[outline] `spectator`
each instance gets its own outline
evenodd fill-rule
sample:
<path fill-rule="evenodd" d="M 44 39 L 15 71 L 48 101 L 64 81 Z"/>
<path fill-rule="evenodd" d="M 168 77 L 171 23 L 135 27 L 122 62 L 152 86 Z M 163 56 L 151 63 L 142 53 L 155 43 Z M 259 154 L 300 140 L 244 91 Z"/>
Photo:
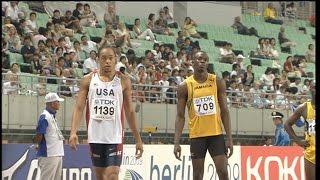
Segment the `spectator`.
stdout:
<path fill-rule="evenodd" d="M 178 31 L 178 36 L 176 40 L 176 46 L 180 49 L 182 47 L 183 47 L 185 40 L 184 35 L 183 37 L 183 32 L 182 31 Z"/>
<path fill-rule="evenodd" d="M 166 92 L 168 89 L 169 83 L 168 78 L 169 80 L 169 73 L 165 71 L 162 73 L 162 78 L 159 82 L 160 86 L 162 86 L 161 93 L 162 91 L 162 101 L 165 101 L 166 97 Z"/>
<path fill-rule="evenodd" d="M 106 36 L 102 37 L 102 39 L 99 44 L 99 47 L 111 46 L 115 46 L 115 35 L 113 34 L 111 30 L 107 29 L 106 28 L 105 35 Z"/>
<path fill-rule="evenodd" d="M 295 67 L 293 65 L 292 58 L 293 60 L 292 56 L 288 56 L 283 66 L 285 71 L 287 72 L 287 76 L 290 78 L 301 77 L 301 74 L 299 70 Z"/>
<path fill-rule="evenodd" d="M 16 74 L 10 74 L 8 77 L 8 81 L 3 83 L 2 88 L 2 93 L 5 95 L 10 94 L 10 95 L 14 94 L 18 94 L 19 92 L 19 90 L 21 86 L 19 82 L 18 81 L 18 75 Z"/>
<path fill-rule="evenodd" d="M 132 48 L 132 45 L 130 39 L 130 35 L 125 26 L 123 22 L 119 22 L 121 23 L 118 23 L 118 29 L 117 29 L 115 34 L 116 38 L 115 45 L 124 48 L 128 48 L 128 47 Z"/>
<path fill-rule="evenodd" d="M 253 104 L 253 107 L 257 108 L 261 108 L 260 109 L 264 107 L 264 104 L 260 95 L 261 95 L 262 91 L 260 88 L 260 84 L 259 82 L 254 82 L 253 85 L 254 86 L 250 89 L 250 93 L 254 94 L 252 96 L 253 102 L 252 106 Z"/>
<path fill-rule="evenodd" d="M 56 9 L 56 10 L 53 11 L 53 15 L 51 23 L 52 22 L 54 24 L 62 24 L 63 20 L 61 16 L 60 11 Z"/>
<path fill-rule="evenodd" d="M 284 26 L 281 26 L 280 29 L 280 31 L 278 35 L 278 40 L 280 44 L 281 47 L 289 47 L 296 46 L 296 43 L 291 41 L 287 38 L 285 34 L 285 30 Z"/>
<path fill-rule="evenodd" d="M 8 50 L 13 53 L 20 53 L 21 49 L 21 43 L 19 35 L 18 36 L 17 31 L 15 27 L 15 26 L 11 25 L 13 26 L 10 26 L 9 31 L 5 36 L 4 41 L 6 41 L 7 42 Z"/>
<path fill-rule="evenodd" d="M 304 84 L 301 90 L 301 94 L 303 95 L 307 95 L 307 94 L 309 91 L 310 85 L 310 81 L 312 80 L 306 79 L 304 80 Z"/>
<path fill-rule="evenodd" d="M 90 27 L 102 27 L 100 26 L 95 13 L 91 11 L 90 6 L 89 4 L 84 4 L 84 8 L 83 15 L 81 17 L 80 24 L 81 26 Z"/>
<path fill-rule="evenodd" d="M 25 19 L 21 19 L 16 27 L 18 33 L 21 37 L 28 36 L 32 35 L 33 34 L 28 34 L 27 31 L 27 24 Z"/>
<path fill-rule="evenodd" d="M 38 47 L 38 44 L 41 39 L 44 43 L 47 39 L 48 35 L 48 31 L 47 29 L 43 27 L 39 27 L 38 31 L 39 33 L 33 36 L 32 35 L 32 40 L 33 44 L 37 50 Z"/>
<path fill-rule="evenodd" d="M 294 6 L 294 2 L 290 2 L 292 3 L 287 4 L 287 6 L 285 10 L 285 16 L 291 21 L 295 19 L 296 17 L 296 12 L 297 10 Z"/>
<path fill-rule="evenodd" d="M 17 4 L 19 2 L 15 1 L 10 1 L 10 5 L 8 6 L 7 7 L 5 13 L 5 17 L 10 17 L 11 19 L 12 25 L 13 23 L 16 27 L 17 26 L 19 19 L 19 15 L 23 14 L 21 10 L 19 8 Z"/>
<path fill-rule="evenodd" d="M 277 13 L 275 8 L 274 8 L 272 3 L 268 3 L 268 7 L 264 10 L 264 16 L 265 22 L 266 22 L 274 24 L 281 24 L 279 25 L 283 24 L 283 21 L 279 19 L 277 19 Z"/>
<path fill-rule="evenodd" d="M 10 67 L 10 61 L 8 51 L 8 43 L 4 40 L 2 40 L 2 72 L 6 72 Z"/>
<path fill-rule="evenodd" d="M 58 77 L 62 77 L 63 73 L 62 75 L 64 69 L 65 61 L 64 57 L 59 57 L 58 60 L 58 62 L 56 66 L 55 75 Z"/>
<path fill-rule="evenodd" d="M 51 61 L 53 60 L 48 57 L 46 57 L 43 64 L 42 65 L 42 72 L 41 76 L 42 75 L 49 77 L 55 74 L 56 73 L 55 70 L 51 64 L 54 64 Z"/>
<path fill-rule="evenodd" d="M 308 76 L 306 72 L 305 73 L 305 69 L 307 66 L 306 59 L 304 58 L 299 58 L 297 64 L 297 69 L 299 70 L 302 77 L 307 77 Z"/>
<path fill-rule="evenodd" d="M 156 40 L 155 42 L 155 37 L 151 30 L 152 29 L 147 28 L 146 30 L 142 32 L 140 23 L 140 19 L 138 18 L 136 18 L 134 23 L 133 30 L 135 34 L 137 39 L 141 39 L 150 40 L 156 43 L 158 42 Z"/>
<path fill-rule="evenodd" d="M 27 30 L 27 31 L 25 32 L 30 33 L 34 35 L 38 33 L 37 31 L 38 29 L 36 22 L 36 20 L 37 16 L 35 12 L 31 12 L 29 16 L 29 20 L 26 20 Z"/>
<path fill-rule="evenodd" d="M 237 88 L 237 82 L 233 80 L 231 80 L 230 83 L 230 85 L 228 89 L 226 90 L 230 91 L 226 94 L 228 94 L 229 101 L 231 102 L 232 107 L 238 107 L 239 104 L 238 93 L 239 90 Z"/>
<path fill-rule="evenodd" d="M 295 81 L 291 83 L 290 83 L 289 87 L 291 88 L 292 87 L 296 87 L 297 89 L 297 94 L 300 95 L 302 91 L 303 87 L 303 85 L 301 83 L 301 78 L 295 78 Z"/>
<path fill-rule="evenodd" d="M 81 3 L 77 3 L 76 5 L 76 9 L 74 10 L 72 14 L 74 16 L 72 17 L 78 18 L 79 22 L 81 20 L 82 16 L 83 8 L 83 4 Z"/>
<path fill-rule="evenodd" d="M 61 47 L 63 49 L 63 53 L 68 53 L 71 49 L 71 44 L 70 40 L 69 42 L 66 41 L 66 37 L 62 37 L 58 39 L 58 46 L 55 48 Z"/>
<path fill-rule="evenodd" d="M 247 35 L 251 35 L 249 36 L 253 35 L 259 38 L 261 37 L 258 34 L 257 30 L 253 27 L 249 28 L 244 25 L 241 23 L 241 19 L 240 16 L 237 16 L 236 18 L 235 16 L 234 23 L 231 27 L 235 28 L 238 32 L 238 34 Z"/>
<path fill-rule="evenodd" d="M 224 71 L 223 73 L 222 71 L 222 78 L 225 82 L 226 84 L 226 88 L 229 88 L 230 86 L 230 73 L 228 71 Z"/>
<path fill-rule="evenodd" d="M 174 21 L 173 14 L 170 12 L 168 7 L 166 5 L 164 8 L 163 6 L 164 14 L 164 20 L 168 21 L 167 22 L 168 27 L 172 28 L 176 28 L 176 29 L 178 28 L 178 24 Z"/>
<path fill-rule="evenodd" d="M 11 22 L 11 18 L 9 17 L 5 17 L 3 21 L 2 30 L 3 33 L 6 34 L 9 32 L 10 27 L 13 27 L 11 26 L 15 27 Z"/>
<path fill-rule="evenodd" d="M 306 56 L 305 54 L 306 59 L 306 63 L 307 62 L 315 63 L 315 49 L 313 44 L 309 44 L 308 46 L 308 50 L 306 52 Z"/>
<path fill-rule="evenodd" d="M 279 58 L 279 54 L 277 50 L 276 49 L 276 43 L 275 38 L 270 38 L 270 44 L 269 53 L 269 57 L 271 57 L 273 59 L 277 59 Z"/>
<path fill-rule="evenodd" d="M 37 94 L 37 96 L 45 96 L 46 94 L 46 83 L 47 85 L 46 81 L 46 77 L 42 76 L 41 75 L 38 79 L 38 83 L 36 85 L 35 83 L 34 89 L 36 90 Z"/>
<path fill-rule="evenodd" d="M 31 45 L 31 40 L 30 36 L 26 36 L 24 39 L 24 46 L 22 46 L 21 51 L 22 56 L 23 54 L 24 63 L 28 63 L 30 64 L 32 60 L 32 57 L 36 50 L 34 46 Z"/>
<path fill-rule="evenodd" d="M 20 67 L 18 63 L 12 63 L 10 70 L 7 72 L 7 76 L 4 78 L 7 80 L 9 80 L 12 75 L 18 75 L 16 76 L 20 75 Z"/>
<path fill-rule="evenodd" d="M 95 51 L 97 51 L 98 47 L 97 48 L 97 43 L 94 42 L 90 40 L 89 41 L 87 36 L 81 36 L 81 46 L 82 50 L 88 53 L 89 54 L 90 52 L 94 50 Z"/>
<path fill-rule="evenodd" d="M 233 64 L 235 61 L 235 57 L 236 57 L 233 51 L 232 50 L 232 44 L 230 43 L 224 43 L 226 44 L 222 47 L 224 48 L 220 48 L 220 53 L 221 57 L 220 62 L 224 63 L 228 63 Z"/>
<path fill-rule="evenodd" d="M 264 86 L 263 88 L 267 90 L 271 90 L 270 89 L 273 84 L 273 79 L 274 81 L 275 77 L 273 73 L 271 68 L 269 67 L 267 67 L 264 74 L 263 73 L 260 79 L 261 83 L 262 81 L 262 86 Z"/>
<path fill-rule="evenodd" d="M 245 58 L 242 54 L 240 54 L 236 57 L 236 61 L 232 64 L 238 64 L 240 67 L 241 73 L 243 74 L 245 70 L 244 68 L 243 61 Z"/>
<path fill-rule="evenodd" d="M 168 60 L 167 61 L 169 62 L 167 66 L 165 67 L 170 70 L 171 73 L 175 68 L 178 72 L 179 70 L 179 68 L 178 63 L 174 56 L 173 52 L 169 52 L 168 56 Z"/>
<path fill-rule="evenodd" d="M 273 84 L 270 88 L 270 92 L 277 93 L 275 92 L 280 91 L 280 85 L 281 87 L 280 80 L 279 78 L 274 78 L 273 80 Z"/>
<path fill-rule="evenodd" d="M 166 103 L 173 104 L 177 104 L 177 99 L 176 101 L 177 97 L 176 99 L 177 87 L 178 83 L 175 78 L 172 78 L 172 77 L 168 79 L 170 88 L 167 89 L 166 94 Z"/>
<path fill-rule="evenodd" d="M 33 71 L 29 73 L 37 74 L 41 74 L 42 72 L 42 66 L 40 62 L 40 55 L 37 53 L 33 55 L 33 59 L 31 63 L 31 69 Z"/>
<path fill-rule="evenodd" d="M 288 83 L 287 71 L 284 70 L 284 68 L 281 72 L 280 80 L 280 84 L 284 85 Z"/>
<path fill-rule="evenodd" d="M 108 4 L 107 8 L 108 8 L 105 14 L 104 15 L 104 20 L 106 25 L 109 25 L 114 28 L 112 29 L 117 29 L 119 21 L 119 16 L 117 15 L 116 14 L 114 6 L 110 4 Z"/>
<path fill-rule="evenodd" d="M 69 10 L 68 9 L 65 13 L 65 16 L 63 18 L 63 22 L 65 27 L 69 29 L 76 29 L 75 26 L 76 26 L 76 22 L 80 20 L 78 18 L 73 16 L 71 11 Z"/>
<path fill-rule="evenodd" d="M 194 38 L 199 38 L 200 40 L 201 36 L 200 35 L 196 30 L 197 25 L 194 20 L 193 21 L 190 17 L 186 17 L 184 23 L 183 28 L 183 32 L 184 36 L 188 37 L 190 36 Z"/>
<path fill-rule="evenodd" d="M 95 71 L 98 67 L 96 60 L 97 61 L 96 51 L 95 50 L 91 50 L 90 53 L 90 57 L 84 61 L 83 68 L 83 74 L 85 75 L 90 73 L 91 72 Z"/>
<path fill-rule="evenodd" d="M 159 103 L 161 102 L 160 95 L 160 89 L 154 86 L 152 86 L 150 90 L 149 98 L 150 96 L 149 101 L 151 103 Z M 158 81 L 155 81 L 153 84 L 154 85 L 158 85 L 156 86 L 160 85 L 158 83 Z"/>
<path fill-rule="evenodd" d="M 265 103 L 264 101 L 265 105 L 265 108 L 268 109 L 274 109 L 275 107 L 275 99 L 274 101 L 275 95 L 273 94 L 266 94 Z"/>
<path fill-rule="evenodd" d="M 252 70 L 252 65 L 248 65 L 247 67 L 247 71 L 245 72 L 243 77 L 242 82 L 245 86 L 252 86 L 252 85 L 254 81 L 254 74 Z"/>
<path fill-rule="evenodd" d="M 160 34 L 172 36 L 174 36 L 174 35 L 173 31 L 172 33 L 170 29 L 166 27 L 165 22 L 163 19 L 159 19 L 157 20 L 156 20 L 154 24 L 152 32 L 153 31 L 155 31 L 155 33 Z"/>

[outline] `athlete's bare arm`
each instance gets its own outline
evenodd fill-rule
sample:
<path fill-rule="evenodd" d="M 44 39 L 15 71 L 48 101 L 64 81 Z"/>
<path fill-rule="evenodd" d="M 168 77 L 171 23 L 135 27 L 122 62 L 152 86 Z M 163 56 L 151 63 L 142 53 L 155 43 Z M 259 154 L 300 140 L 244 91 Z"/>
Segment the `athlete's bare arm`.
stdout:
<path fill-rule="evenodd" d="M 86 104 L 86 100 L 89 89 L 90 81 L 91 81 L 92 73 L 89 74 L 84 76 L 80 83 L 80 88 L 74 109 L 72 118 L 70 136 L 69 143 L 72 149 L 76 150 L 76 144 L 78 143 L 78 139 L 77 134 L 76 134 L 80 124 L 84 108 Z"/>
<path fill-rule="evenodd" d="M 187 101 L 188 95 L 188 91 L 186 82 L 184 82 L 178 86 L 177 95 L 178 100 L 177 107 L 177 114 L 175 124 L 175 130 L 174 145 L 175 143 L 174 151 L 175 157 L 180 160 L 181 154 L 181 148 L 179 144 L 181 134 L 184 127 L 185 121 L 185 109 Z"/>
<path fill-rule="evenodd" d="M 224 128 L 226 132 L 227 140 L 227 147 L 229 150 L 228 158 L 229 157 L 233 154 L 233 146 L 231 130 L 231 125 L 229 111 L 227 106 L 226 87 L 225 82 L 224 80 L 217 77 L 217 93 L 219 105 L 221 112 L 220 111 L 221 118 Z"/>
<path fill-rule="evenodd" d="M 298 119 L 302 116 L 306 119 L 306 114 L 307 104 L 305 103 L 301 105 L 300 105 L 286 121 L 285 120 L 284 127 L 285 129 L 289 135 L 291 139 L 296 142 L 299 146 L 306 147 L 308 146 L 308 143 L 303 140 L 299 139 L 299 138 L 294 131 L 292 127 L 293 123 L 294 125 Z"/>
<path fill-rule="evenodd" d="M 141 138 L 139 133 L 137 129 L 136 122 L 136 117 L 135 112 L 133 109 L 131 91 L 131 82 L 128 76 L 121 74 L 121 80 L 123 88 L 123 103 L 126 115 L 126 118 L 129 126 L 135 139 L 136 145 L 136 157 L 139 158 L 142 156 L 143 151 L 143 147 Z"/>

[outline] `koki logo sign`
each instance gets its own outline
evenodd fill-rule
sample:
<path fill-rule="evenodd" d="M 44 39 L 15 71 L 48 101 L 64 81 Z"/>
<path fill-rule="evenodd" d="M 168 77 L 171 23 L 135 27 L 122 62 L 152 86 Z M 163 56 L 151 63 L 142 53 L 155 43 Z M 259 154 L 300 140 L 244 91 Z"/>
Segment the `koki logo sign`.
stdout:
<path fill-rule="evenodd" d="M 259 147 L 259 151 L 256 147 L 245 147 L 245 146 L 241 148 L 241 157 L 242 175 L 242 179 L 251 180 L 271 180 L 275 179 L 280 180 L 305 180 L 304 165 L 304 159 L 303 155 L 302 148 L 282 147 L 269 147 Z"/>

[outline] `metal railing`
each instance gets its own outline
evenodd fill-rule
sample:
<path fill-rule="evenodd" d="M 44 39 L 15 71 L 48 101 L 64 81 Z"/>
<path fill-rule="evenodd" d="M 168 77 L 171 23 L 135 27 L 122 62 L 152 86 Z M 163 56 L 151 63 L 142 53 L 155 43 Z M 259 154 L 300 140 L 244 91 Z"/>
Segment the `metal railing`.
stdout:
<path fill-rule="evenodd" d="M 174 133 L 174 121 L 176 106 L 177 101 L 176 96 L 176 91 L 177 87 L 169 86 L 144 85 L 138 84 L 132 84 L 132 99 L 136 106 L 139 106 L 141 110 L 136 110 L 136 116 L 141 134 L 145 131 L 145 127 L 151 124 L 158 127 L 158 132 L 163 134 L 155 137 L 157 138 L 172 139 L 170 133 Z M 233 132 L 236 136 L 248 134 L 252 133 L 257 135 L 261 131 L 260 135 L 264 136 L 274 132 L 266 129 L 265 124 L 261 122 L 261 126 L 256 130 L 242 130 L 240 126 L 243 116 L 248 112 L 257 112 L 257 116 L 262 118 L 258 121 L 264 121 L 265 114 L 270 114 L 269 109 L 275 109 L 278 111 L 284 111 L 288 115 L 291 111 L 291 105 L 296 104 L 295 101 L 303 101 L 311 98 L 307 95 L 303 95 L 297 96 L 288 94 L 282 95 L 271 93 L 259 93 L 232 91 L 227 91 L 228 105 L 230 108 L 230 112 L 233 118 Z M 37 76 L 31 75 L 19 75 L 16 82 L 21 85 L 15 94 L 20 94 L 19 97 L 33 97 L 36 99 L 29 103 L 33 104 L 33 107 L 27 107 L 35 113 L 31 119 L 36 119 L 31 125 L 23 121 L 16 122 L 12 122 L 16 113 L 24 112 L 20 110 L 15 111 L 13 104 L 17 102 L 16 95 L 2 95 L 2 102 L 3 106 L 2 113 L 2 124 L 3 136 L 11 137 L 12 140 L 14 135 L 20 135 L 20 137 L 33 136 L 37 117 L 42 110 L 43 104 L 38 105 L 44 98 L 45 93 L 40 95 L 36 89 L 32 89 L 38 82 L 36 80 Z M 70 109 L 67 109 L 67 106 L 72 106 L 76 97 L 76 90 L 71 97 L 66 97 L 67 101 L 62 105 L 63 109 L 60 116 L 63 132 L 66 137 L 69 135 L 70 125 Z M 64 85 L 63 80 L 67 80 L 77 82 L 70 86 L 77 87 L 76 85 L 80 79 L 64 79 L 52 77 L 58 83 L 53 85 L 57 88 Z M 85 129 L 85 125 L 80 131 L 80 135 L 84 140 L 86 136 Z M 162 88 L 171 88 L 173 92 L 164 92 Z M 2 73 L 3 82 L 6 82 L 6 74 Z M 23 103 L 17 103 L 23 106 L 28 106 L 29 102 Z M 147 140 L 149 135 L 144 133 L 143 137 Z M 39 81 L 49 80 L 46 77 L 39 77 L 43 79 Z M 156 118 L 156 121 L 150 123 L 151 118 Z M 132 137 L 129 132 L 128 138 L 132 141 Z M 67 92 L 57 90 L 58 93 L 65 93 Z M 46 86 L 51 85 L 47 83 L 42 83 Z M 30 98 L 23 98 L 26 100 L 30 100 Z M 269 99 L 265 97 L 270 95 Z M 160 112 L 152 112 L 156 110 Z"/>

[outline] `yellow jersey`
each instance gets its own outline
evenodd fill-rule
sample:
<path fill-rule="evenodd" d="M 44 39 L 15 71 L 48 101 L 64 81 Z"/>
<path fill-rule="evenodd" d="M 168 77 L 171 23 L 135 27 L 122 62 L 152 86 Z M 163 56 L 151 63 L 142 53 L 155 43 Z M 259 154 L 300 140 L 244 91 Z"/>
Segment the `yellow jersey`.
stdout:
<path fill-rule="evenodd" d="M 207 80 L 203 83 L 199 83 L 195 80 L 193 75 L 189 77 L 185 80 L 187 85 L 188 91 L 187 107 L 188 111 L 189 119 L 188 123 L 189 127 L 189 137 L 192 138 L 211 136 L 218 135 L 222 134 L 222 123 L 220 114 L 220 110 L 217 93 L 217 80 L 216 75 L 208 74 Z"/>
<path fill-rule="evenodd" d="M 315 147 L 316 139 L 316 135 L 315 137 L 316 131 L 316 127 L 315 114 L 315 110 L 312 106 L 311 102 L 306 102 L 307 106 L 307 114 L 306 123 L 305 128 L 306 126 L 305 139 L 308 143 L 309 141 L 310 146 L 305 149 L 304 153 L 305 159 L 306 159 L 312 163 L 315 164 L 315 156 L 316 156 L 315 152 L 316 146 Z"/>

